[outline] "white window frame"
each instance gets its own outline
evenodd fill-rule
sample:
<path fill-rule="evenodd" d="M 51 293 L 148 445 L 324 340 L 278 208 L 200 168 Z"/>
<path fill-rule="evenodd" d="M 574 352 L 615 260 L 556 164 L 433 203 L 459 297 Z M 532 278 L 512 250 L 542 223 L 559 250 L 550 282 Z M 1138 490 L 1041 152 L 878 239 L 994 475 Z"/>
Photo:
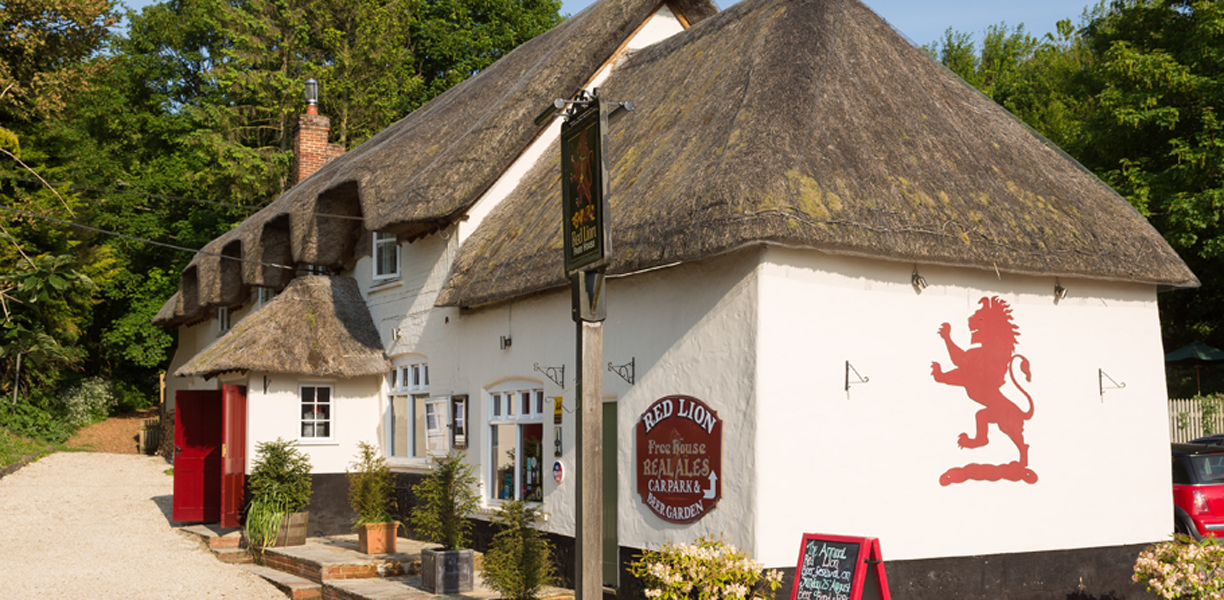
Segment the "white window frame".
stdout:
<path fill-rule="evenodd" d="M 486 502 L 495 505 L 506 499 L 521 499 L 525 485 L 534 486 L 533 497 L 525 498 L 531 502 L 542 502 L 544 486 L 545 434 L 544 422 L 545 412 L 544 392 L 542 383 L 526 380 L 518 380 L 497 385 L 485 391 L 488 419 L 486 430 L 488 438 L 484 455 L 485 466 L 483 470 L 488 479 Z M 495 447 L 496 432 L 498 427 L 514 425 L 514 463 L 511 486 L 513 494 L 510 498 L 499 498 L 501 484 L 504 474 L 499 476 L 496 454 L 507 452 L 506 448 Z M 520 457 L 525 458 L 524 445 L 524 426 L 540 425 L 540 454 L 533 473 L 527 473 L 528 465 L 522 462 Z"/>
<path fill-rule="evenodd" d="M 217 317 L 218 327 L 217 332 L 219 335 L 227 332 L 231 327 L 231 316 L 228 307 L 217 307 Z"/>
<path fill-rule="evenodd" d="M 272 299 L 276 297 L 277 293 L 273 288 L 265 287 L 257 287 L 257 307 L 261 308 L 271 301 Z"/>
<path fill-rule="evenodd" d="M 310 444 L 329 443 L 334 441 L 336 434 L 336 413 L 335 388 L 332 383 L 320 382 L 303 382 L 298 385 L 298 400 L 297 409 L 300 413 L 297 428 L 299 442 L 303 444 Z M 305 435 L 305 428 L 307 424 L 306 414 L 303 410 L 306 387 L 315 390 L 314 395 L 315 401 L 310 404 L 314 405 L 327 404 L 329 408 L 329 417 L 323 420 L 327 423 L 328 436 Z M 318 402 L 318 389 L 328 389 L 328 399 L 326 403 Z M 311 425 L 317 428 L 319 419 L 311 420 Z M 310 415 L 318 411 L 311 411 Z"/>
<path fill-rule="evenodd" d="M 400 250 L 397 234 L 377 232 L 372 232 L 372 275 L 375 282 L 399 278 L 401 269 Z M 388 251 L 393 253 L 394 272 L 380 273 L 381 262 L 379 253 Z"/>
<path fill-rule="evenodd" d="M 429 391 L 429 375 L 428 362 L 420 355 L 395 360 L 392 371 L 388 375 L 388 388 L 386 410 L 386 437 L 388 441 L 384 449 L 384 455 L 390 465 L 412 467 L 429 467 L 431 457 L 447 454 L 451 448 L 449 424 L 449 410 L 450 398 L 445 396 L 430 396 Z M 422 401 L 424 426 L 423 455 L 417 455 L 416 413 L 418 400 Z M 402 455 L 396 456 L 396 423 L 402 417 L 407 427 L 406 443 L 407 451 Z M 396 415 L 395 408 L 396 400 L 406 400 L 408 415 Z M 434 427 L 428 425 L 432 416 Z"/>

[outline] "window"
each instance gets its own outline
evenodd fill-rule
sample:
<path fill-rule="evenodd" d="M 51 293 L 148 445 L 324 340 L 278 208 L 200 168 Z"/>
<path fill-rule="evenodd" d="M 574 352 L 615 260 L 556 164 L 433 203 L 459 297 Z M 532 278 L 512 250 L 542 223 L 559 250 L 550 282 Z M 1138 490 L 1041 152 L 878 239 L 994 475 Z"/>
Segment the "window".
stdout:
<path fill-rule="evenodd" d="M 490 420 L 490 458 L 491 494 L 493 499 L 520 499 L 539 502 L 543 500 L 543 389 L 530 387 L 535 384 L 521 382 L 500 386 L 489 392 Z"/>
<path fill-rule="evenodd" d="M 332 386 L 316 385 L 305 385 L 300 387 L 300 393 L 302 414 L 301 423 L 301 438 L 305 440 L 326 440 L 331 438 L 332 424 Z"/>
<path fill-rule="evenodd" d="M 390 431 L 387 455 L 392 458 L 420 458 L 448 453 L 449 441 L 447 436 L 448 402 L 447 398 L 430 397 L 428 363 L 420 362 L 395 367 L 389 376 L 389 386 L 391 390 L 389 411 Z"/>
<path fill-rule="evenodd" d="M 277 294 L 273 288 L 261 287 L 257 287 L 258 301 L 258 307 L 262 307 L 272 300 Z"/>
<path fill-rule="evenodd" d="M 228 307 L 219 307 L 217 310 L 218 334 L 223 334 L 231 328 L 230 315 Z"/>
<path fill-rule="evenodd" d="M 395 234 L 379 232 L 373 232 L 373 254 L 374 272 L 373 276 L 374 280 L 388 279 L 398 277 L 400 273 L 398 240 Z"/>
<path fill-rule="evenodd" d="M 466 428 L 468 399 L 468 395 L 454 395 L 452 399 L 451 413 L 452 417 L 452 447 L 456 449 L 465 449 L 468 447 L 467 436 L 467 426 Z"/>

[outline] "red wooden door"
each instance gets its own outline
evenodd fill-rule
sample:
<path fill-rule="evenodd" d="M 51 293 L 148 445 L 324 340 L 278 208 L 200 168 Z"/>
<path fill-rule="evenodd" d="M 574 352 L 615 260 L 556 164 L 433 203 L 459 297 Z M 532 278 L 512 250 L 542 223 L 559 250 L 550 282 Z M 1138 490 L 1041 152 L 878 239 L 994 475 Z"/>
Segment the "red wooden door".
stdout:
<path fill-rule="evenodd" d="M 223 416 L 223 434 L 221 478 L 221 505 L 220 528 L 235 528 L 240 526 L 239 519 L 244 506 L 246 387 L 226 384 L 222 386 Z"/>
<path fill-rule="evenodd" d="M 175 397 L 175 434 L 174 493 L 172 505 L 172 519 L 181 522 L 205 522 L 218 521 L 220 514 L 220 489 L 222 429 L 221 391 L 177 391 Z"/>

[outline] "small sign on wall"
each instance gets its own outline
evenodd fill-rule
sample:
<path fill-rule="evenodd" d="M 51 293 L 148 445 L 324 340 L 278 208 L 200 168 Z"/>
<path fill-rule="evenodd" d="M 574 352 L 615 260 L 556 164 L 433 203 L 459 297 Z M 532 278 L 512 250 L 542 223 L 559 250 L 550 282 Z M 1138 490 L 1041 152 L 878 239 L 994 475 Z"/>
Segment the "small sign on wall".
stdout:
<path fill-rule="evenodd" d="M 674 395 L 658 399 L 642 414 L 636 427 L 637 487 L 642 500 L 659 518 L 672 523 L 690 523 L 698 520 L 715 508 L 721 497 L 722 477 L 721 453 L 722 423 L 716 412 L 699 399 L 690 396 Z"/>

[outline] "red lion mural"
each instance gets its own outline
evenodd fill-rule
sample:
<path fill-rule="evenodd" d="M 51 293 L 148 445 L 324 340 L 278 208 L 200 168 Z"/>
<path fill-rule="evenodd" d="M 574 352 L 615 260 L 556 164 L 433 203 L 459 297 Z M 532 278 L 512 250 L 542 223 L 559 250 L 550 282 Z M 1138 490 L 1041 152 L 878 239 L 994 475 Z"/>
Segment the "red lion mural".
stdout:
<path fill-rule="evenodd" d="M 969 398 L 984 406 L 975 416 L 976 428 L 973 436 L 962 432 L 958 438 L 960 448 L 978 448 L 988 444 L 988 427 L 992 422 L 1014 443 L 1019 452 L 1019 460 L 1003 465 L 970 464 L 948 470 L 940 478 L 941 485 L 964 482 L 969 479 L 995 481 L 1002 479 L 1035 483 L 1038 475 L 1027 467 L 1029 446 L 1024 441 L 1024 423 L 1034 415 L 1033 399 L 1014 376 L 1014 365 L 1018 361 L 1026 382 L 1032 381 L 1029 359 L 1015 353 L 1019 332 L 1011 317 L 1011 307 L 999 297 L 984 297 L 979 301 L 980 307 L 968 320 L 973 347 L 964 350 L 951 340 L 951 325 L 942 323 L 938 333 L 945 343 L 950 360 L 956 368 L 944 372 L 939 362 L 931 362 L 931 373 L 935 382 L 963 387 Z M 1002 393 L 1008 377 L 1028 401 L 1028 411 L 1023 411 Z"/>

